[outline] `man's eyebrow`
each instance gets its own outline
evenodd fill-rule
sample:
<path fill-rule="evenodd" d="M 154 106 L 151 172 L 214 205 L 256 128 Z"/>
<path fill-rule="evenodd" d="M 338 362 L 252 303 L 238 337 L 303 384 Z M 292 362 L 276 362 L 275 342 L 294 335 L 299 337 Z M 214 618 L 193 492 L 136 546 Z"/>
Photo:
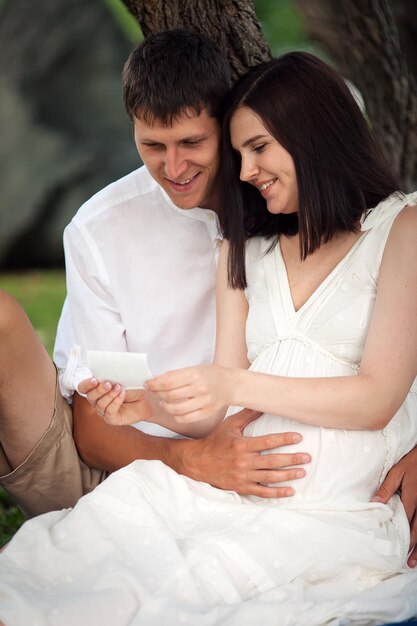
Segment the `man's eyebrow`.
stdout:
<path fill-rule="evenodd" d="M 146 137 L 142 137 L 144 138 L 139 138 L 139 142 L 141 143 L 145 143 L 152 144 L 161 143 L 161 142 L 155 139 Z"/>
<path fill-rule="evenodd" d="M 184 137 L 179 141 L 197 141 L 202 140 L 208 137 L 207 133 L 202 133 L 202 134 L 187 136 L 188 137 Z"/>
<path fill-rule="evenodd" d="M 208 136 L 207 132 L 202 134 L 186 136 L 181 138 L 176 141 L 180 142 L 194 141 L 200 141 L 206 139 Z M 155 138 L 148 137 L 144 137 L 139 139 L 140 144 L 141 143 L 147 143 L 151 144 L 165 143 Z"/>
<path fill-rule="evenodd" d="M 242 144 L 242 147 L 246 147 L 250 144 L 260 139 L 266 139 L 267 137 L 267 135 L 260 134 L 249 138 Z"/>

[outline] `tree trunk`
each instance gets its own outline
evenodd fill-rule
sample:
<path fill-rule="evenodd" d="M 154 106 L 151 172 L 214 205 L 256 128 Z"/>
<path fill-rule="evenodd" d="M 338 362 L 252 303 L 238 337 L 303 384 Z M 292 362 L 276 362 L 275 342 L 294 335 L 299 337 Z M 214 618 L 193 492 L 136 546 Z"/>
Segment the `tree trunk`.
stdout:
<path fill-rule="evenodd" d="M 417 62 L 416 18 L 412 15 L 411 4 L 415 5 L 415 1 L 363 0 L 344 0 L 338 4 L 332 0 L 296 0 L 306 19 L 310 35 L 322 43 L 335 61 L 340 71 L 358 87 L 362 94 L 375 136 L 395 170 L 399 174 L 404 190 L 417 188 L 417 89 L 415 73 Z"/>
<path fill-rule="evenodd" d="M 169 0 L 123 0 L 125 4 L 138 21 L 145 37 L 154 32 L 182 27 L 208 36 L 216 42 L 227 53 L 232 70 L 233 78 L 237 78 L 252 66 L 271 58 L 271 52 L 262 35 L 260 24 L 256 16 L 252 0 Z"/>

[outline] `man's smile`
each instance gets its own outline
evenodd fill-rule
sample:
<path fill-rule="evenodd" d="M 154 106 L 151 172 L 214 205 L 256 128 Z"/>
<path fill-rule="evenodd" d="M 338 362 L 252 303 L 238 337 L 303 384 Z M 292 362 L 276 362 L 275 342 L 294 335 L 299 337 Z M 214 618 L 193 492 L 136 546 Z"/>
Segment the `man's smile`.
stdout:
<path fill-rule="evenodd" d="M 165 179 L 170 185 L 172 187 L 176 190 L 182 192 L 188 191 L 192 187 L 194 182 L 196 181 L 199 176 L 200 172 L 186 179 L 180 180 L 173 180 L 166 177 Z"/>

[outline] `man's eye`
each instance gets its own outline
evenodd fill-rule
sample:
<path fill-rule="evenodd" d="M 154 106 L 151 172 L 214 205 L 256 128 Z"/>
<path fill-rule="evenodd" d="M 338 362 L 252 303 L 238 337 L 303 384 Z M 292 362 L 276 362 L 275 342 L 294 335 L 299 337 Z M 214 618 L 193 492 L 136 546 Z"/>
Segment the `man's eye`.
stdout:
<path fill-rule="evenodd" d="M 158 143 L 147 143 L 142 145 L 144 145 L 144 147 L 154 149 L 159 149 L 163 147 L 163 145 Z"/>
<path fill-rule="evenodd" d="M 201 140 L 191 141 L 193 140 L 186 140 L 182 143 L 184 143 L 184 145 L 192 147 L 197 146 L 201 143 Z"/>

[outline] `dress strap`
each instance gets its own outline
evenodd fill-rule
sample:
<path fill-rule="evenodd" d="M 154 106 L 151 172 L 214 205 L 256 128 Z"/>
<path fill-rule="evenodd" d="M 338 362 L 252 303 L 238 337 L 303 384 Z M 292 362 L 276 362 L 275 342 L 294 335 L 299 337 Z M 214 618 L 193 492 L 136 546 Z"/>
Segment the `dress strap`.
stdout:
<path fill-rule="evenodd" d="M 405 206 L 417 204 L 417 192 L 407 194 L 397 191 L 392 194 L 379 203 L 377 206 L 364 213 L 361 219 L 361 231 L 367 231 L 380 224 L 389 218 L 397 215 Z"/>

